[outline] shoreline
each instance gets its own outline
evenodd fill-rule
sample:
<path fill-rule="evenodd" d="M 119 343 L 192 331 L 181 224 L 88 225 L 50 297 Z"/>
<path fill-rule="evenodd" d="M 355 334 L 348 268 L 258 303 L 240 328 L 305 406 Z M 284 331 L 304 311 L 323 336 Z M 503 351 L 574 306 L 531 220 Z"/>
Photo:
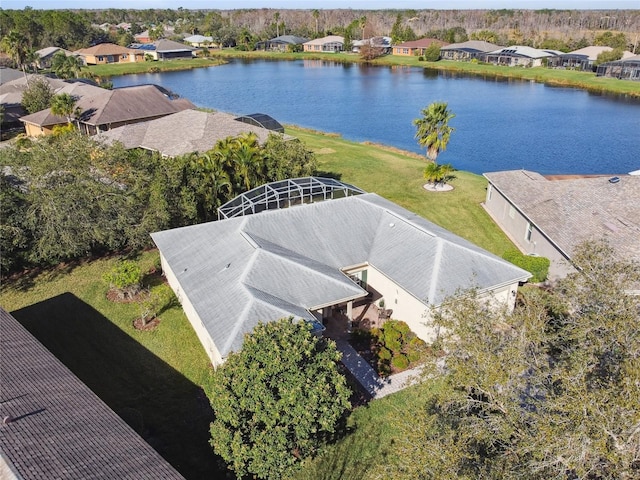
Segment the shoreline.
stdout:
<path fill-rule="evenodd" d="M 456 74 L 495 79 L 531 81 L 555 87 L 576 88 L 593 93 L 640 100 L 640 82 L 604 77 L 596 77 L 595 73 L 578 71 L 554 69 L 543 67 L 523 68 L 499 66 L 477 63 L 442 60 L 435 62 L 420 62 L 417 57 L 387 55 L 371 61 L 364 61 L 357 54 L 345 53 L 292 53 L 253 51 L 241 51 L 230 49 L 210 51 L 209 57 L 190 60 L 179 60 L 163 62 L 149 62 L 130 64 L 110 64 L 90 67 L 89 71 L 100 77 L 108 77 L 135 74 L 153 73 L 203 68 L 222 65 L 229 59 L 285 61 L 310 60 L 315 61 L 326 61 L 347 64 L 361 64 L 405 68 L 419 68 Z"/>

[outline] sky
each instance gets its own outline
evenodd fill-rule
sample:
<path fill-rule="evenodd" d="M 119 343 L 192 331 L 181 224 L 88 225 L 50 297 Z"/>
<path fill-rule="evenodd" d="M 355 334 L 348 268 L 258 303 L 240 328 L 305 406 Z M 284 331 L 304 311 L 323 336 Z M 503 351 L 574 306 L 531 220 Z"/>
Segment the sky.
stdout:
<path fill-rule="evenodd" d="M 246 8 L 297 9 L 361 9 L 365 10 L 386 9 L 497 9 L 503 8 L 518 9 L 541 9 L 545 8 L 558 9 L 640 9 L 640 0 L 449 0 L 445 1 L 439 0 L 313 0 L 309 1 L 293 0 L 128 0 L 103 0 L 99 2 L 89 2 L 85 0 L 1 0 L 0 5 L 2 9 L 22 9 L 27 6 L 37 9 L 66 9 L 116 8 L 133 9 L 164 8 L 175 9 L 181 7 L 188 9 L 218 9 L 222 10 Z"/>

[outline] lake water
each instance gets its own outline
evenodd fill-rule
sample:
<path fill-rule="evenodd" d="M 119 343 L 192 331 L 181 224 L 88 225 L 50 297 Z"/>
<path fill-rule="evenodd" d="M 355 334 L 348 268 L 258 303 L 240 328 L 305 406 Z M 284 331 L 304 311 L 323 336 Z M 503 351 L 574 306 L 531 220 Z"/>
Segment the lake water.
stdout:
<path fill-rule="evenodd" d="M 493 79 L 404 67 L 384 67 L 316 61 L 249 61 L 235 60 L 226 65 L 185 71 L 120 76 L 112 79 L 115 87 L 149 83 L 162 85 L 199 106 L 238 114 L 267 113 L 283 124 L 292 124 L 328 132 L 336 132 L 351 140 L 376 142 L 415 152 L 423 152 L 416 143 L 413 119 L 419 117 L 421 109 L 435 101 L 445 101 L 456 116 L 449 124 L 455 128 L 447 150 L 438 157 L 439 163 L 451 163 L 455 168 L 479 173 L 492 171 L 524 168 L 546 174 L 603 174 L 626 173 L 640 168 L 640 100 L 596 94 L 577 89 L 553 87 L 528 81 Z"/>

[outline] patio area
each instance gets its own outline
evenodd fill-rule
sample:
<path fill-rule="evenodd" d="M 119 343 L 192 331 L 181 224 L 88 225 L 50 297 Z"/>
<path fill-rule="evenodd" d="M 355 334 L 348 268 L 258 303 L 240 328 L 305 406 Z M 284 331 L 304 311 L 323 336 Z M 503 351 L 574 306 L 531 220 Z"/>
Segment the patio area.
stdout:
<path fill-rule="evenodd" d="M 348 318 L 345 308 L 335 310 L 331 316 L 324 323 L 326 329 L 324 335 L 335 340 L 344 339 L 349 340 L 349 328 L 354 329 L 358 328 L 363 329 L 380 328 L 386 320 L 390 318 L 392 314 L 392 310 L 379 308 L 372 300 L 353 305 L 352 312 L 352 321 L 350 327 Z"/>

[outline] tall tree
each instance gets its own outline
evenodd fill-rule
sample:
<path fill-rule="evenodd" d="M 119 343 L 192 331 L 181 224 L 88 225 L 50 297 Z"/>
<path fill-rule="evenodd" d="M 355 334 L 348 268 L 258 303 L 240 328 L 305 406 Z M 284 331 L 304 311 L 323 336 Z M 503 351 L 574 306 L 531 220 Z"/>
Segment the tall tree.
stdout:
<path fill-rule="evenodd" d="M 216 452 L 224 459 L 239 478 L 250 476 L 263 479 L 282 478 L 293 472 L 302 460 L 315 454 L 320 446 L 332 435 L 349 407 L 350 391 L 338 367 L 340 356 L 333 341 L 313 335 L 309 324 L 289 318 L 258 325 L 251 334 L 246 335 L 240 352 L 230 354 L 226 362 L 215 372 L 209 397 L 216 417 L 211 426 L 211 442 Z"/>
<path fill-rule="evenodd" d="M 640 478 L 640 359 L 640 298 L 628 291 L 640 282 L 640 266 L 617 257 L 605 242 L 593 242 L 579 246 L 573 253 L 572 260 L 579 271 L 560 281 L 553 291 L 528 290 L 512 313 L 492 308 L 472 294 L 448 303 L 436 314 L 434 323 L 442 328 L 441 345 L 445 353 L 444 368 L 438 368 L 436 359 L 426 372 L 432 373 L 422 386 L 424 409 L 404 425 L 397 451 L 402 452 L 398 462 L 383 468 L 386 478 L 467 478 L 588 479 L 592 480 Z"/>
<path fill-rule="evenodd" d="M 429 160 L 436 162 L 439 152 L 446 150 L 451 134 L 455 129 L 449 125 L 449 121 L 456 115 L 449 111 L 447 103 L 443 102 L 434 102 L 420 112 L 422 117 L 414 120 L 413 122 L 417 129 L 416 135 L 419 145 L 426 148 L 427 156 Z"/>
<path fill-rule="evenodd" d="M 25 36 L 17 31 L 10 31 L 7 35 L 3 37 L 0 43 L 2 50 L 8 54 L 15 64 L 16 68 L 21 69 L 25 63 L 25 59 L 27 54 L 28 48 Z"/>
<path fill-rule="evenodd" d="M 34 113 L 51 107 L 53 98 L 55 93 L 46 78 L 41 76 L 37 76 L 29 81 L 28 87 L 24 90 L 21 101 L 22 107 L 29 113 Z"/>
<path fill-rule="evenodd" d="M 313 9 L 312 11 L 312 15 L 315 21 L 315 32 L 316 36 L 318 36 L 319 28 L 319 24 L 318 20 L 319 20 L 320 13 L 318 9 Z"/>
<path fill-rule="evenodd" d="M 66 55 L 64 52 L 60 51 L 53 55 L 51 66 L 51 70 L 58 78 L 67 79 L 78 78 L 83 66 L 82 60 L 74 55 Z"/>

